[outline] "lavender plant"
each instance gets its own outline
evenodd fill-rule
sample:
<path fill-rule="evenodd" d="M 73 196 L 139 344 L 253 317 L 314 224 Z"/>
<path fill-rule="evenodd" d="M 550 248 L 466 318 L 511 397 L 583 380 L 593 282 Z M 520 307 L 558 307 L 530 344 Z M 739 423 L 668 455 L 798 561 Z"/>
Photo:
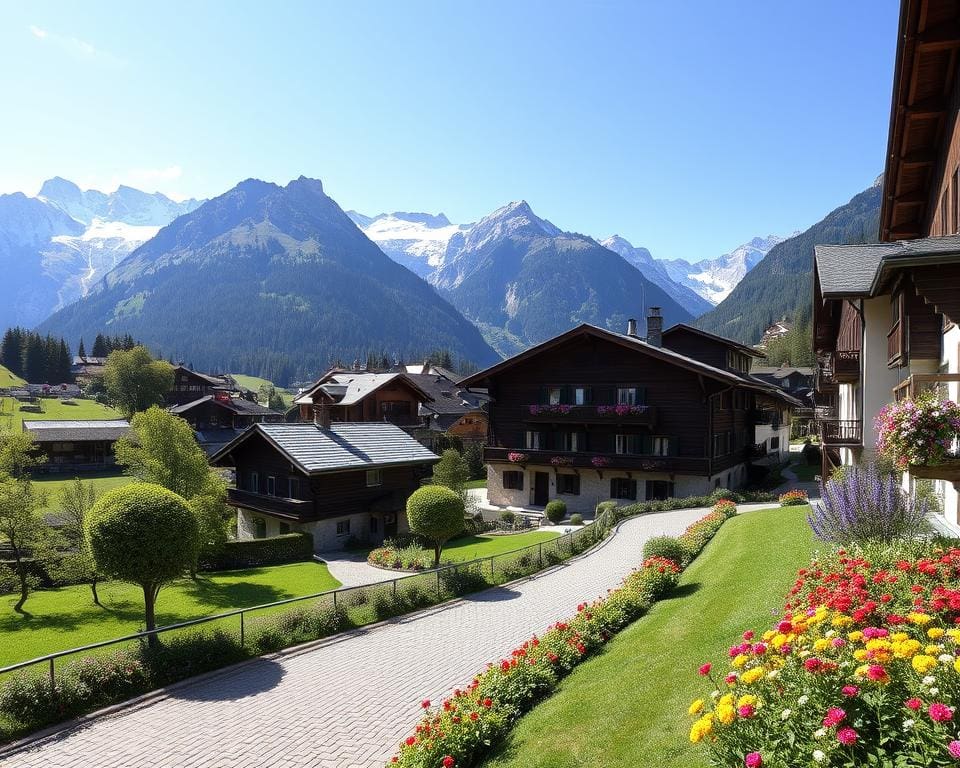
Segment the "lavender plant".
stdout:
<path fill-rule="evenodd" d="M 895 475 L 882 473 L 873 463 L 863 467 L 851 467 L 844 475 L 820 485 L 821 502 L 816 505 L 808 516 L 808 521 L 816 537 L 823 541 L 844 545 L 874 541 L 885 542 L 916 537 L 925 529 L 927 516 L 933 511 L 928 499 L 920 498 L 913 500 L 901 489 Z"/>

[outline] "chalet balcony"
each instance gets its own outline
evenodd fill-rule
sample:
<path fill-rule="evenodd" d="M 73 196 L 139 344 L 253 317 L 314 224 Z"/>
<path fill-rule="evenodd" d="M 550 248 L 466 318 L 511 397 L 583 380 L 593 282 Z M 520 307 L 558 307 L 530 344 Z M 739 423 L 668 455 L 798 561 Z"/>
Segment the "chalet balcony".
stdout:
<path fill-rule="evenodd" d="M 526 422 L 539 423 L 566 423 L 625 424 L 654 427 L 657 421 L 657 410 L 655 406 L 641 405 L 577 405 L 556 404 L 552 405 L 530 405 L 525 407 L 523 418 Z"/>
<path fill-rule="evenodd" d="M 906 363 L 906 343 L 904 323 L 900 320 L 897 320 L 887 335 L 888 367 L 896 367 Z"/>
<path fill-rule="evenodd" d="M 314 509 L 313 500 L 290 499 L 234 488 L 227 488 L 227 502 L 232 505 L 265 513 L 296 519 L 303 519 L 311 517 Z"/>
<path fill-rule="evenodd" d="M 851 383 L 859 381 L 861 375 L 860 360 L 860 352 L 856 350 L 838 350 L 832 354 L 832 377 L 835 382 L 842 383 Z"/>
<path fill-rule="evenodd" d="M 845 420 L 833 418 L 819 419 L 818 423 L 820 431 L 821 441 L 825 446 L 838 447 L 863 447 L 862 420 Z"/>
<path fill-rule="evenodd" d="M 922 392 L 931 391 L 945 398 L 949 396 L 949 383 L 960 383 L 960 374 L 913 374 L 892 389 L 895 401 L 914 398 Z"/>
<path fill-rule="evenodd" d="M 706 475 L 708 471 L 708 458 L 694 457 L 665 456 L 585 452 L 566 452 L 535 450 L 524 450 L 488 447 L 484 449 L 484 462 L 512 464 L 518 467 L 533 466 L 559 469 L 570 468 L 602 471 L 606 470 L 660 472 L 700 475 Z M 522 455 L 523 461 L 511 460 L 511 454 L 515 460 Z"/>
<path fill-rule="evenodd" d="M 775 430 L 779 429 L 781 424 L 780 416 L 778 412 L 769 410 L 756 409 L 749 412 L 750 420 L 754 426 L 761 425 L 769 425 Z"/>

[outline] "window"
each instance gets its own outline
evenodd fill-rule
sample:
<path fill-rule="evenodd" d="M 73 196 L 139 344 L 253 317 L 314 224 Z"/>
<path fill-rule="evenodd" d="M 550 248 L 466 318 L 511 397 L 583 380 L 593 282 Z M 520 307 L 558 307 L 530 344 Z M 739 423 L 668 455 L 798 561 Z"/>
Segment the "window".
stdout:
<path fill-rule="evenodd" d="M 769 446 L 771 451 L 780 449 L 780 436 L 775 436 L 770 438 Z"/>
<path fill-rule="evenodd" d="M 502 476 L 503 488 L 511 490 L 524 490 L 524 473 L 521 471 L 504 471 Z"/>
<path fill-rule="evenodd" d="M 744 393 L 737 389 L 734 393 L 734 410 L 744 410 Z"/>
<path fill-rule="evenodd" d="M 541 438 L 540 432 L 528 431 L 526 433 L 525 445 L 526 449 L 533 450 L 539 450 L 541 446 L 540 436 Z"/>
<path fill-rule="evenodd" d="M 589 390 L 585 387 L 575 387 L 573 391 L 573 405 L 587 405 L 589 401 Z"/>
<path fill-rule="evenodd" d="M 411 412 L 411 403 L 408 401 L 380 401 L 380 407 L 381 415 L 386 417 L 393 416 L 408 416 Z"/>
<path fill-rule="evenodd" d="M 547 390 L 547 404 L 554 405 L 561 404 L 562 388 L 560 387 L 549 387 Z"/>
<path fill-rule="evenodd" d="M 652 439 L 652 454 L 658 456 L 666 456 L 670 455 L 670 438 L 662 436 L 654 436 Z"/>
<path fill-rule="evenodd" d="M 285 535 L 290 533 L 290 524 L 286 522 L 279 522 L 279 535 Z"/>
<path fill-rule="evenodd" d="M 254 534 L 255 538 L 260 539 L 266 538 L 267 534 L 267 529 L 266 520 L 262 518 L 254 518 Z"/>
<path fill-rule="evenodd" d="M 726 391 L 721 394 L 721 399 L 720 406 L 721 410 L 730 410 L 732 407 L 732 394 L 730 391 Z"/>
<path fill-rule="evenodd" d="M 637 387 L 620 387 L 617 391 L 617 404 L 624 405 L 637 405 Z"/>
<path fill-rule="evenodd" d="M 373 487 L 382 485 L 382 470 L 378 469 L 366 471 L 366 487 Z"/>
<path fill-rule="evenodd" d="M 276 478 L 273 476 L 267 476 L 267 494 L 272 496 L 276 496 Z"/>
<path fill-rule="evenodd" d="M 299 480 L 296 478 L 288 478 L 288 498 L 293 499 L 299 498 Z"/>
<path fill-rule="evenodd" d="M 580 495 L 580 479 L 579 475 L 569 474 L 560 474 L 557 478 L 557 490 L 558 494 L 571 495 Z"/>
<path fill-rule="evenodd" d="M 636 480 L 625 478 L 611 478 L 610 485 L 610 494 L 611 498 L 615 499 L 636 500 L 637 494 L 637 484 Z"/>
<path fill-rule="evenodd" d="M 350 520 L 346 519 L 337 522 L 336 527 L 336 536 L 342 536 L 350 534 Z"/>
<path fill-rule="evenodd" d="M 616 444 L 615 446 L 617 454 L 643 454 L 643 435 L 624 435 L 620 434 L 616 436 Z"/>
<path fill-rule="evenodd" d="M 577 452 L 586 450 L 586 437 L 585 433 L 575 432 L 562 432 L 557 435 L 557 450 Z"/>
<path fill-rule="evenodd" d="M 674 482 L 655 480 L 648 480 L 646 483 L 646 500 L 662 500 L 674 497 Z"/>
<path fill-rule="evenodd" d="M 727 455 L 731 452 L 731 433 L 728 431 L 715 433 L 713 439 L 713 453 L 714 457 L 719 457 Z"/>
<path fill-rule="evenodd" d="M 249 490 L 255 493 L 259 493 L 260 488 L 259 485 L 259 476 L 257 472 L 250 472 L 250 485 Z"/>

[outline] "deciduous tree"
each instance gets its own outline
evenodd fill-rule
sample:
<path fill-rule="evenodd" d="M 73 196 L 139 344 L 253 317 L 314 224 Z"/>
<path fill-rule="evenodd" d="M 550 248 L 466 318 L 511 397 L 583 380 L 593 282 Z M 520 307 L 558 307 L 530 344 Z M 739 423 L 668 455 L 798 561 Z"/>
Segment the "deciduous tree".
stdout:
<path fill-rule="evenodd" d="M 172 388 L 174 376 L 172 367 L 164 361 L 155 361 L 144 346 L 136 346 L 128 350 L 117 349 L 109 354 L 104 370 L 104 382 L 109 400 L 129 418 L 136 413 L 163 402 L 166 395 Z"/>

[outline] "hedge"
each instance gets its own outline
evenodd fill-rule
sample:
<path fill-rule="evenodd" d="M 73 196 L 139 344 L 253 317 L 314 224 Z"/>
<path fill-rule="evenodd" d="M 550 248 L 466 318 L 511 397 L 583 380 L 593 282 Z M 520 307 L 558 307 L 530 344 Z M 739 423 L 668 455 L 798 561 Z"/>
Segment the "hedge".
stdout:
<path fill-rule="evenodd" d="M 263 566 L 310 560 L 313 555 L 313 538 L 311 534 L 303 532 L 295 532 L 269 538 L 226 542 L 215 551 L 201 555 L 200 562 L 200 570 L 227 570 Z"/>

